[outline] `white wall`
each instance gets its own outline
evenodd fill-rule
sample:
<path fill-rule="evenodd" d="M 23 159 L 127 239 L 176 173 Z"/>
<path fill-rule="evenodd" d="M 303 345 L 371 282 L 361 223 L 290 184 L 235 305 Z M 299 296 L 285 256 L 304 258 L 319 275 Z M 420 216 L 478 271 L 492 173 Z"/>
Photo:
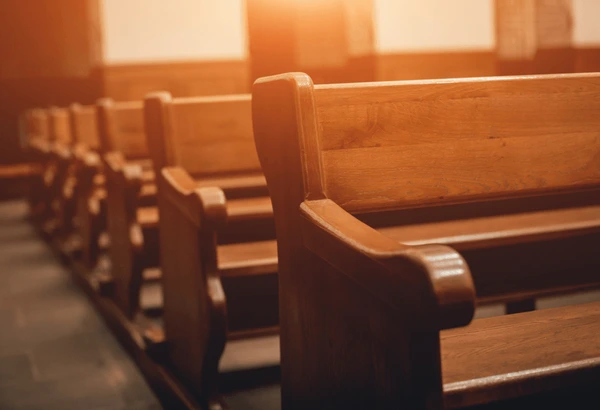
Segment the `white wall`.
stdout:
<path fill-rule="evenodd" d="M 489 50 L 495 48 L 494 0 L 374 0 L 375 14 L 374 26 L 377 51 L 381 53 L 455 50 Z"/>
<path fill-rule="evenodd" d="M 101 11 L 103 25 L 103 52 L 105 64 L 183 60 L 201 60 L 242 59 L 246 57 L 246 33 L 244 0 L 101 0 Z"/>
<path fill-rule="evenodd" d="M 576 47 L 595 46 L 600 46 L 600 0 L 573 0 L 573 42 Z"/>

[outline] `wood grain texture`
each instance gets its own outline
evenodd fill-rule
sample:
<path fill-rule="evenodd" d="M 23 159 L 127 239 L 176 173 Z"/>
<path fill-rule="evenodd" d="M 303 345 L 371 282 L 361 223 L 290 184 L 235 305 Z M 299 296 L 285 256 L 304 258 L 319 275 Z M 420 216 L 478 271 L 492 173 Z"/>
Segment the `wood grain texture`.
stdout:
<path fill-rule="evenodd" d="M 596 336 L 600 330 L 600 302 L 570 306 L 508 316 L 477 320 L 465 328 L 441 332 L 441 349 L 446 408 L 460 408 L 502 399 L 509 399 L 520 396 L 525 387 L 530 394 L 571 388 L 579 384 L 595 383 L 600 373 L 600 341 Z"/>
<path fill-rule="evenodd" d="M 266 274 L 272 274 L 277 272 L 277 246 L 276 241 L 261 241 L 257 242 L 251 242 L 225 245 L 219 246 L 217 250 L 218 256 L 219 269 L 222 275 L 227 276 Z"/>
<path fill-rule="evenodd" d="M 367 210 L 371 207 L 407 207 L 423 204 L 456 202 L 502 194 L 522 195 L 541 190 L 577 189 L 592 186 L 600 181 L 600 153 L 598 76 L 591 74 L 542 77 L 471 79 L 460 81 L 415 82 L 320 86 L 314 87 L 321 130 L 322 161 L 327 195 L 350 211 Z"/>
<path fill-rule="evenodd" d="M 252 133 L 250 95 L 238 95 L 173 99 L 167 92 L 149 94 L 145 100 L 145 122 L 149 146 L 158 176 L 158 194 L 160 235 L 165 307 L 164 318 L 167 342 L 172 346 L 169 353 L 175 367 L 189 385 L 198 391 L 212 407 L 219 408 L 218 365 L 223 351 L 231 339 L 248 339 L 276 331 L 278 322 L 277 259 L 276 244 L 273 240 L 272 209 L 256 152 Z"/>
<path fill-rule="evenodd" d="M 203 177 L 221 173 L 241 173 L 256 172 L 260 170 L 260 165 L 255 152 L 251 123 L 251 114 L 250 95 L 238 95 L 175 100 L 168 107 L 168 121 L 173 161 L 199 179 Z"/>
<path fill-rule="evenodd" d="M 159 263 L 158 227 L 154 180 L 155 175 L 152 169 L 144 127 L 143 103 L 139 101 L 123 102 L 118 103 L 106 98 L 98 101 L 96 105 L 100 143 L 105 167 L 106 191 L 107 226 L 111 241 L 110 252 L 112 263 L 112 274 L 115 286 L 114 298 L 126 316 L 133 318 L 138 312 L 140 307 L 140 291 L 144 280 L 143 273 L 146 268 L 156 268 Z"/>
<path fill-rule="evenodd" d="M 399 242 L 414 246 L 429 243 L 447 244 L 458 250 L 473 249 L 554 239 L 600 232 L 600 206 L 590 206 L 576 208 L 534 212 L 528 212 L 511 215 L 501 215 L 467 219 L 409 225 L 384 227 L 379 230 L 385 235 Z"/>

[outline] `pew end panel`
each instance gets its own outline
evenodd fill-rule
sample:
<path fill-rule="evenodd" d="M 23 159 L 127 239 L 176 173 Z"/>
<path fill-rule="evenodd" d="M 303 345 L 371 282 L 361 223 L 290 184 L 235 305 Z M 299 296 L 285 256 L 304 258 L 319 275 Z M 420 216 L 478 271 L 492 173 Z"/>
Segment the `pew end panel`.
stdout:
<path fill-rule="evenodd" d="M 160 210 L 161 265 L 165 273 L 162 278 L 164 309 L 163 317 L 169 356 L 177 371 L 191 388 L 207 397 L 218 397 L 217 379 L 219 358 L 223 352 L 227 338 L 227 314 L 225 294 L 217 268 L 216 251 L 216 239 L 210 230 L 199 230 L 200 224 L 223 224 L 226 217 L 225 198 L 218 188 L 197 189 L 195 183 L 183 170 L 176 168 L 164 168 L 159 179 L 158 201 Z"/>
<path fill-rule="evenodd" d="M 110 152 L 104 155 L 107 197 L 106 195 L 108 230 L 111 242 L 110 246 L 112 279 L 114 280 L 114 299 L 128 317 L 134 317 L 139 307 L 139 294 L 142 283 L 142 272 L 141 255 L 144 244 L 144 237 L 142 229 L 137 220 L 137 203 L 142 184 L 141 177 L 142 171 L 140 166 L 128 164 L 120 152 Z"/>
<path fill-rule="evenodd" d="M 141 101 L 115 103 L 109 99 L 100 99 L 96 105 L 96 109 L 101 150 L 105 167 L 106 190 L 107 226 L 111 241 L 110 251 L 114 284 L 114 296 L 118 304 L 128 317 L 134 317 L 140 307 L 139 298 L 143 281 L 143 272 L 146 268 L 158 266 L 158 242 L 157 238 L 158 220 L 158 213 L 156 208 L 154 174 L 149 166 L 147 145 L 144 132 L 143 105 Z"/>
<path fill-rule="evenodd" d="M 160 213 L 161 263 L 163 270 L 165 332 L 170 354 L 178 370 L 191 385 L 211 401 L 218 396 L 217 382 L 221 355 L 227 342 L 253 339 L 276 333 L 278 324 L 276 247 L 273 240 L 272 211 L 267 194 L 266 185 L 254 147 L 251 124 L 250 95 L 171 99 L 167 93 L 157 93 L 146 97 L 146 126 L 150 149 L 156 166 L 162 164 L 158 194 Z M 236 367 L 226 360 L 222 364 L 228 372 Z"/>

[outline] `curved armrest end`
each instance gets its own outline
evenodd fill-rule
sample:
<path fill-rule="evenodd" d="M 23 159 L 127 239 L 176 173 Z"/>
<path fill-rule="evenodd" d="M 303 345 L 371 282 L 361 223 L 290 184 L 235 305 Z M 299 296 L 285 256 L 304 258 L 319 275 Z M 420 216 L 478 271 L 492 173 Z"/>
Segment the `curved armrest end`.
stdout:
<path fill-rule="evenodd" d="M 445 329 L 464 326 L 472 321 L 475 309 L 476 292 L 470 270 L 463 257 L 455 250 L 447 246 L 434 244 L 408 248 L 404 251 L 406 256 L 418 266 L 422 272 L 427 274 L 433 295 L 439 310 L 437 316 L 439 320 L 440 329 Z"/>
<path fill-rule="evenodd" d="M 184 169 L 177 167 L 166 167 L 162 169 L 162 182 L 164 185 L 164 192 L 169 201 L 181 211 L 189 219 L 199 227 L 204 226 L 211 228 L 215 228 L 221 226 L 226 223 L 227 217 L 226 199 L 223 190 L 217 187 L 198 187 L 196 182 L 191 177 Z"/>
<path fill-rule="evenodd" d="M 196 188 L 192 194 L 198 202 L 200 208 L 202 225 L 206 226 L 212 229 L 221 227 L 226 224 L 227 217 L 226 198 L 223 190 L 217 187 L 205 187 L 201 188 Z"/>
<path fill-rule="evenodd" d="M 138 189 L 140 188 L 143 182 L 143 171 L 142 167 L 138 164 L 125 164 L 122 168 L 122 174 L 125 181 L 128 186 L 137 188 Z"/>
<path fill-rule="evenodd" d="M 450 247 L 439 245 L 407 246 L 387 237 L 359 220 L 329 199 L 306 201 L 300 207 L 304 217 L 303 234 L 305 247 L 353 279 L 391 307 L 406 314 L 405 317 L 411 317 L 417 326 L 439 329 L 456 327 L 466 325 L 472 320 L 475 306 L 475 289 L 468 266 L 460 254 Z"/>

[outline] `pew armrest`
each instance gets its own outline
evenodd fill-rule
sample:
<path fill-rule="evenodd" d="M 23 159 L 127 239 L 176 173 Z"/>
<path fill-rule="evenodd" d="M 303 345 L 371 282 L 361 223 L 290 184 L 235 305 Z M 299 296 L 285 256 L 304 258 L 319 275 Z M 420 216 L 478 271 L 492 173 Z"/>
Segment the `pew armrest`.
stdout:
<path fill-rule="evenodd" d="M 124 183 L 127 187 L 135 189 L 138 191 L 144 181 L 144 171 L 142 165 L 134 163 L 128 163 L 120 152 L 112 152 L 105 154 L 104 159 L 107 166 L 106 171 L 107 177 L 112 178 L 116 178 L 116 181 Z"/>
<path fill-rule="evenodd" d="M 217 186 L 221 188 L 229 199 L 238 198 L 265 196 L 269 195 L 265 177 L 261 173 L 256 175 L 245 175 L 216 178 L 206 178 L 199 181 L 201 186 Z"/>
<path fill-rule="evenodd" d="M 175 207 L 193 223 L 198 227 L 203 227 L 216 228 L 225 224 L 227 217 L 226 199 L 223 190 L 218 187 L 198 187 L 196 183 L 184 169 L 177 167 L 168 167 L 162 169 L 162 184 L 158 195 L 163 195 L 170 204 Z"/>
<path fill-rule="evenodd" d="M 305 201 L 301 206 L 303 243 L 309 250 L 342 272 L 392 309 L 405 312 L 414 312 L 415 325 L 438 330 L 467 325 L 472 320 L 475 306 L 475 290 L 469 268 L 460 254 L 450 247 L 440 245 L 406 246 L 385 236 L 357 219 L 330 199 Z"/>

